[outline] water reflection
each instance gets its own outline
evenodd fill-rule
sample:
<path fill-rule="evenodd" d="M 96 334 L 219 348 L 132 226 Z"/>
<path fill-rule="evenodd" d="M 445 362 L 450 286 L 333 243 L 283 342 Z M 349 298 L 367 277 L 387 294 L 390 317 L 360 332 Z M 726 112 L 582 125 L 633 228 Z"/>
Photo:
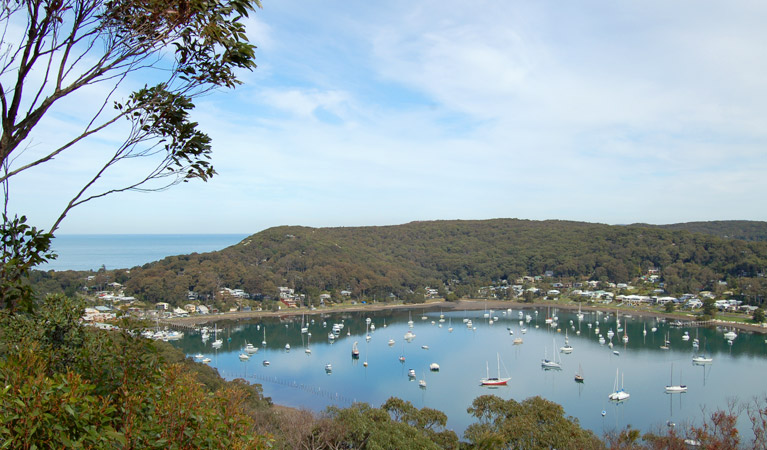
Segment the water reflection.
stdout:
<path fill-rule="evenodd" d="M 644 431 L 670 422 L 700 421 L 702 405 L 709 411 L 726 407 L 731 397 L 747 401 L 755 395 L 766 395 L 762 375 L 767 369 L 764 336 L 740 332 L 730 346 L 724 338 L 725 329 L 681 327 L 649 317 L 630 317 L 586 312 L 578 319 L 577 312 L 554 309 L 491 311 L 425 311 L 420 309 L 313 316 L 302 321 L 301 316 L 288 316 L 245 323 L 218 324 L 220 334 L 227 333 L 221 349 L 216 350 L 198 334 L 189 333 L 175 344 L 190 356 L 200 353 L 211 358 L 211 363 L 226 378 L 242 377 L 263 384 L 265 394 L 280 404 L 321 410 L 330 405 L 348 406 L 352 401 L 365 401 L 377 406 L 392 395 L 446 412 L 450 427 L 461 433 L 472 420 L 465 411 L 475 397 L 488 393 L 519 401 L 537 394 L 563 405 L 567 414 L 578 418 L 582 425 L 597 432 L 631 425 Z M 498 353 L 511 377 L 508 387 L 492 388 L 479 386 L 479 379 L 485 377 L 487 361 L 495 362 Z M 607 397 L 613 389 L 616 368 L 625 375 L 625 388 L 632 396 L 619 404 L 608 403 Z M 685 394 L 666 394 L 663 387 L 669 384 L 669 367 L 674 364 L 676 381 L 681 376 L 689 391 Z M 249 362 L 240 362 L 237 355 L 248 343 L 263 342 Z M 560 362 L 561 370 L 543 370 L 540 361 L 544 355 Z M 702 351 L 713 357 L 713 364 L 692 365 L 692 357 Z M 599 334 L 605 335 L 613 329 L 613 347 L 599 344 Z M 559 354 L 566 335 L 573 352 Z M 359 360 L 351 356 L 355 340 L 360 354 Z M 585 375 L 583 384 L 574 381 L 577 371 Z M 432 362 L 440 365 L 439 372 L 428 371 Z M 417 372 L 413 382 L 408 378 L 408 368 Z M 749 422 L 738 423 L 741 430 L 751 429 Z M 419 388 L 418 379 L 426 380 L 426 389 Z M 700 341 L 699 349 L 693 348 L 693 336 Z M 343 325 L 336 336 L 333 325 Z M 669 339 L 669 350 L 659 348 Z M 285 352 L 286 343 L 296 351 Z M 416 336 L 405 340 L 408 331 Z M 413 317 L 413 329 L 407 323 Z M 269 365 L 253 361 L 270 361 Z"/>

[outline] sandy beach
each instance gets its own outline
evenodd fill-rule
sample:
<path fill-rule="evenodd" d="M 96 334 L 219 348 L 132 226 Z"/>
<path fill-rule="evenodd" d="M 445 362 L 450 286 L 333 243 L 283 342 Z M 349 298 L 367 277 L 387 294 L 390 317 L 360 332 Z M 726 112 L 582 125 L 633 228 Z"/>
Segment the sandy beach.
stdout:
<path fill-rule="evenodd" d="M 608 305 L 601 305 L 570 303 L 555 301 L 535 302 L 527 303 L 512 301 L 473 299 L 466 299 L 455 302 L 449 302 L 439 299 L 420 304 L 384 303 L 345 305 L 318 308 L 313 310 L 302 308 L 285 309 L 277 311 L 240 311 L 206 315 L 197 315 L 188 317 L 168 319 L 162 321 L 165 325 L 187 327 L 194 327 L 222 321 L 237 321 L 263 317 L 281 317 L 295 315 L 315 315 L 345 312 L 380 311 L 393 309 L 430 310 L 440 309 L 445 310 L 476 310 L 491 309 L 495 310 L 541 308 L 554 308 L 572 310 L 577 310 L 580 306 L 583 312 L 599 311 L 612 313 L 617 310 L 624 314 L 640 317 L 645 316 L 663 318 L 668 320 L 693 321 L 699 320 L 697 316 L 683 312 L 666 313 L 635 307 Z M 759 325 L 720 320 L 716 318 L 710 322 L 710 326 L 725 326 L 741 330 L 767 334 L 767 328 Z"/>

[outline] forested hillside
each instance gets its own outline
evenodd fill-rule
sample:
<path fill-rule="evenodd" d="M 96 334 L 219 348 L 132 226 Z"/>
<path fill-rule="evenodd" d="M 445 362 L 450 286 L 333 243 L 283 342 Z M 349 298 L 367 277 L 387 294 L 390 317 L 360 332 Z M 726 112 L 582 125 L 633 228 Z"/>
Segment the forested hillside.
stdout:
<path fill-rule="evenodd" d="M 660 269 L 667 291 L 681 293 L 710 287 L 720 280 L 728 280 L 730 287 L 750 279 L 755 289 L 761 289 L 761 275 L 767 266 L 767 243 L 721 238 L 707 234 L 637 225 L 621 226 L 561 221 L 534 221 L 510 219 L 480 221 L 450 221 L 416 222 L 395 226 L 373 227 L 315 228 L 289 226 L 272 228 L 250 236 L 238 244 L 218 252 L 172 257 L 126 271 L 115 271 L 102 275 L 102 280 L 124 283 L 127 293 L 148 301 L 167 301 L 175 305 L 185 300 L 188 290 L 207 296 L 223 287 L 238 288 L 254 294 L 276 295 L 278 286 L 287 286 L 314 299 L 323 291 L 351 290 L 354 297 L 384 299 L 391 294 L 401 297 L 414 290 L 428 286 L 435 288 L 446 287 L 461 294 L 470 294 L 473 287 L 503 280 L 513 281 L 523 275 L 539 275 L 551 270 L 557 279 L 627 282 L 646 273 L 652 267 Z M 37 273 L 35 281 L 51 292 L 64 285 L 70 288 L 78 283 L 78 273 Z"/>
<path fill-rule="evenodd" d="M 671 230 L 686 230 L 692 232 L 703 233 L 725 238 L 736 239 L 751 241 L 767 241 L 767 222 L 751 221 L 710 221 L 708 222 L 694 222 L 663 225 L 658 225 L 658 227 Z"/>

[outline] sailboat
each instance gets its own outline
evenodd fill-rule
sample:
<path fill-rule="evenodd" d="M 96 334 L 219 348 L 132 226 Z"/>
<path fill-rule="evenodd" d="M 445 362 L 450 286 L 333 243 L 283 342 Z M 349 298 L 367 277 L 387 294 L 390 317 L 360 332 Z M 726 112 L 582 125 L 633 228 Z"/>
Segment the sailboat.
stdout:
<path fill-rule="evenodd" d="M 305 352 L 308 356 L 312 352 L 310 348 L 310 334 L 308 334 L 307 337 L 307 345 L 305 349 Z"/>
<path fill-rule="evenodd" d="M 670 345 L 669 334 L 667 333 L 666 339 L 664 343 L 664 345 L 660 346 L 660 349 L 665 350 L 669 350 L 670 347 L 668 346 Z"/>
<path fill-rule="evenodd" d="M 699 365 L 710 364 L 713 362 L 713 358 L 709 356 L 708 357 L 704 354 L 706 353 L 702 353 L 698 355 L 697 355 L 692 358 L 692 363 L 696 365 Z M 707 342 L 707 341 L 704 337 L 704 349 L 705 349 Z"/>
<path fill-rule="evenodd" d="M 545 353 L 544 354 L 544 358 L 541 362 L 542 369 L 543 368 L 547 370 L 552 369 L 561 369 L 561 364 L 555 360 L 549 360 L 547 357 L 546 353 L 546 349 L 544 349 Z M 555 342 L 553 339 L 553 349 L 557 347 L 555 347 Z M 556 355 L 555 353 L 555 357 L 556 359 Z"/>
<path fill-rule="evenodd" d="M 579 368 L 577 373 L 576 371 L 574 378 L 575 382 L 579 383 L 583 383 L 584 381 L 584 379 L 581 364 L 579 364 Z"/>
<path fill-rule="evenodd" d="M 560 352 L 563 353 L 568 354 L 572 353 L 573 349 L 573 348 L 569 343 L 569 341 L 567 335 L 567 328 L 566 330 L 565 345 L 561 347 L 560 348 Z"/>
<path fill-rule="evenodd" d="M 583 313 L 581 311 L 581 306 L 579 303 L 579 307 L 578 312 L 576 316 L 579 321 L 582 321 L 584 317 Z"/>
<path fill-rule="evenodd" d="M 486 362 L 486 377 L 480 379 L 480 385 L 487 386 L 499 386 L 506 385 L 511 378 L 512 377 L 508 377 L 502 378 L 500 375 L 500 357 L 497 352 L 498 377 L 489 377 L 489 363 Z"/>
<path fill-rule="evenodd" d="M 452 325 L 451 316 L 449 319 L 449 323 L 448 332 L 453 332 L 453 329 Z"/>
<path fill-rule="evenodd" d="M 665 385 L 665 389 L 666 393 L 682 393 L 687 392 L 687 386 L 685 385 L 674 385 L 672 384 L 673 376 L 673 364 L 672 362 L 671 367 L 670 384 L 666 386 Z M 681 378 L 681 373 L 680 375 L 680 380 Z"/>
<path fill-rule="evenodd" d="M 423 378 L 418 381 L 419 387 L 424 389 L 428 386 L 427 385 L 425 378 L 425 374 L 424 372 Z"/>
<path fill-rule="evenodd" d="M 265 333 L 265 326 L 263 329 L 263 336 L 262 347 L 266 347 L 267 343 Z"/>
<path fill-rule="evenodd" d="M 608 395 L 609 400 L 619 402 L 626 400 L 630 397 L 630 394 L 624 390 L 623 385 L 623 379 L 621 376 L 621 386 L 619 390 L 618 385 L 618 375 L 619 373 L 616 367 L 616 376 L 614 384 L 614 392 Z"/>
<path fill-rule="evenodd" d="M 214 342 L 212 343 L 212 347 L 215 348 L 219 348 L 223 345 L 223 340 L 218 338 L 217 335 L 217 324 L 214 324 Z"/>
<path fill-rule="evenodd" d="M 356 341 L 355 341 L 352 348 L 351 355 L 353 359 L 359 359 L 360 353 L 357 347 L 358 342 Z"/>
<path fill-rule="evenodd" d="M 622 338 L 622 339 L 624 343 L 628 343 L 629 339 L 627 335 L 627 324 L 626 322 L 624 329 L 624 334 Z"/>

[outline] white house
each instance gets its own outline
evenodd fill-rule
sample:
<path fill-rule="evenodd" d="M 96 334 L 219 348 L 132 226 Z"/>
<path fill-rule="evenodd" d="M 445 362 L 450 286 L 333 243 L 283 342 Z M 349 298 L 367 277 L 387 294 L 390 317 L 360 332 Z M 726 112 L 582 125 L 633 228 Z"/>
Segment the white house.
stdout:
<path fill-rule="evenodd" d="M 685 305 L 690 308 L 700 308 L 703 306 L 703 302 L 699 299 L 695 298 L 688 300 Z"/>

